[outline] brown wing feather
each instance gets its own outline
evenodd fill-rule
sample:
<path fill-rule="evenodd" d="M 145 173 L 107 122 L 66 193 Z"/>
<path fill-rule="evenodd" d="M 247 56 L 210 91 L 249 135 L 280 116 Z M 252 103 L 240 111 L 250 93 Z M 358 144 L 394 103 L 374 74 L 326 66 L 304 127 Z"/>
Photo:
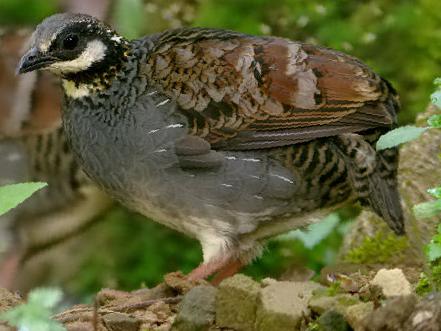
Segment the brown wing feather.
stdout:
<path fill-rule="evenodd" d="M 394 98 L 388 84 L 361 62 L 350 56 L 328 49 L 277 38 L 261 38 L 214 30 L 185 29 L 178 33 L 165 35 L 148 59 L 146 70 L 150 77 L 164 92 L 176 100 L 182 111 L 189 119 L 192 134 L 204 138 L 213 145 L 236 148 L 245 135 L 248 145 L 260 148 L 278 146 L 346 132 L 356 132 L 379 126 L 389 127 L 395 124 Z M 263 144 L 263 136 L 271 143 Z M 250 144 L 259 140 L 262 144 Z"/>

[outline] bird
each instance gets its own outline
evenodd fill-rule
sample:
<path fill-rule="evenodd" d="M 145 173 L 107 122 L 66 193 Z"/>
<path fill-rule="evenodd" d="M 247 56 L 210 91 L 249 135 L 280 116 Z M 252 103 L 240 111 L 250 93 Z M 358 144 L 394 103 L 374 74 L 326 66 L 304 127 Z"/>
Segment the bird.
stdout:
<path fill-rule="evenodd" d="M 35 29 L 28 48 L 17 67 L 19 74 L 45 69 L 60 78 L 64 95 L 63 110 L 63 127 L 74 155 L 84 172 L 108 194 L 128 207 L 164 225 L 198 240 L 203 252 L 203 262 L 186 276 L 190 281 L 213 277 L 215 283 L 233 274 L 260 255 L 268 238 L 293 229 L 302 228 L 343 204 L 358 201 L 378 214 L 396 234 L 405 234 L 404 218 L 397 186 L 398 151 L 395 147 L 377 152 L 375 145 L 380 136 L 397 126 L 397 114 L 400 108 L 399 98 L 392 85 L 356 58 L 332 49 L 277 37 L 251 35 L 227 30 L 207 28 L 183 28 L 166 31 L 129 41 L 103 22 L 89 15 L 61 13 L 46 18 Z"/>

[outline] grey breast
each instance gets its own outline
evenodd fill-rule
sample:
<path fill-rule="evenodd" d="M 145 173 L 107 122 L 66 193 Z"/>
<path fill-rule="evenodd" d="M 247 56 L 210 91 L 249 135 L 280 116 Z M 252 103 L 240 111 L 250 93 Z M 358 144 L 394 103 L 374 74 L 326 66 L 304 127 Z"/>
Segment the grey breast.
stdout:
<path fill-rule="evenodd" d="M 221 164 L 210 168 L 185 169 L 181 167 L 175 148 L 175 143 L 187 135 L 186 119 L 177 112 L 174 103 L 162 94 L 147 91 L 133 103 L 130 113 L 120 109 L 111 116 L 107 113 L 111 107 L 108 103 L 99 111 L 83 103 L 75 102 L 69 106 L 70 110 L 65 113 L 65 126 L 72 138 L 73 148 L 86 172 L 93 180 L 99 183 L 116 198 L 127 204 L 139 207 L 140 202 L 144 202 L 164 210 L 169 217 L 193 217 L 219 219 L 232 223 L 264 220 L 293 209 L 292 202 L 299 180 L 293 172 L 287 169 L 277 160 L 271 158 L 264 152 L 219 152 L 222 158 Z"/>

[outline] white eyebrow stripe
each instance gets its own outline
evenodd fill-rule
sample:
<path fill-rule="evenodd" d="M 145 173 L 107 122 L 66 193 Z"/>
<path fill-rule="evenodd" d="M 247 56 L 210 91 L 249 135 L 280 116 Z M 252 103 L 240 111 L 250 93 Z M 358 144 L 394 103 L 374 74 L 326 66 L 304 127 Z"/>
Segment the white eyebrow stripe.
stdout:
<path fill-rule="evenodd" d="M 105 57 L 106 53 L 107 47 L 102 41 L 98 40 L 93 40 L 88 43 L 86 48 L 79 57 L 73 60 L 68 61 L 56 62 L 50 65 L 49 68 L 55 71 L 63 73 L 73 73 L 77 72 L 82 71 L 90 67 L 92 64 L 101 60 Z"/>

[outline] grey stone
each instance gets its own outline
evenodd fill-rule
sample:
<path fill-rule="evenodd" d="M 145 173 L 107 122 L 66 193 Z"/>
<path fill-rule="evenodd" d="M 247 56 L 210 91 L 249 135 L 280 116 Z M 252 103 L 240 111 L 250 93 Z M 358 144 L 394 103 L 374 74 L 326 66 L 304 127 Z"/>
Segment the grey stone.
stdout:
<path fill-rule="evenodd" d="M 409 323 L 408 320 L 414 310 L 418 300 L 416 295 L 409 295 L 407 296 L 403 296 L 395 297 L 386 301 L 382 306 L 377 309 L 372 311 L 364 320 L 364 326 L 363 331 L 375 331 L 379 330 L 396 331 L 403 331 Z"/>
<path fill-rule="evenodd" d="M 374 309 L 374 304 L 371 302 L 363 302 L 347 307 L 344 316 L 346 320 L 353 329 L 357 331 L 359 330 L 363 330 L 364 321 Z"/>
<path fill-rule="evenodd" d="M 441 291 L 436 293 L 432 293 L 428 295 L 420 302 L 416 306 L 412 314 L 405 325 L 405 331 L 439 331 L 441 328 Z"/>
<path fill-rule="evenodd" d="M 254 330 L 254 326 L 256 313 L 257 301 L 260 290 L 260 285 L 249 277 L 239 274 L 225 280 L 219 285 L 218 291 L 216 297 L 216 324 L 218 327 L 229 328 L 239 331 L 250 331 Z"/>
<path fill-rule="evenodd" d="M 388 298 L 395 296 L 411 295 L 411 285 L 407 279 L 401 269 L 396 268 L 394 269 L 382 269 L 378 271 L 374 278 L 371 282 L 371 284 L 379 286 L 382 290 L 384 295 Z"/>
<path fill-rule="evenodd" d="M 323 294 L 314 296 L 310 299 L 309 304 L 310 309 L 314 312 L 320 315 L 329 310 L 334 310 L 343 314 L 346 312 L 347 307 L 360 303 L 357 297 L 350 294 L 338 294 L 333 296 L 329 296 Z"/>
<path fill-rule="evenodd" d="M 126 314 L 114 312 L 107 314 L 102 317 L 103 322 L 109 331 L 137 331 L 140 325 L 140 321 Z"/>
<path fill-rule="evenodd" d="M 204 285 L 200 285 L 192 289 L 185 295 L 180 304 L 177 315 L 172 327 L 172 330 L 177 331 L 203 331 L 208 330 L 210 326 L 214 323 L 215 315 L 215 304 L 217 289 L 212 286 Z"/>
<path fill-rule="evenodd" d="M 261 290 L 259 298 L 256 316 L 256 330 L 263 331 L 276 331 L 293 330 L 299 327 L 302 320 L 305 316 L 309 315 L 308 302 L 311 297 L 313 291 L 321 287 L 320 285 L 312 282 L 274 282 Z"/>
<path fill-rule="evenodd" d="M 333 310 L 329 310 L 322 315 L 318 318 L 317 323 L 320 328 L 320 331 L 349 331 L 352 329 L 351 328 L 347 322 L 342 314 Z"/>

